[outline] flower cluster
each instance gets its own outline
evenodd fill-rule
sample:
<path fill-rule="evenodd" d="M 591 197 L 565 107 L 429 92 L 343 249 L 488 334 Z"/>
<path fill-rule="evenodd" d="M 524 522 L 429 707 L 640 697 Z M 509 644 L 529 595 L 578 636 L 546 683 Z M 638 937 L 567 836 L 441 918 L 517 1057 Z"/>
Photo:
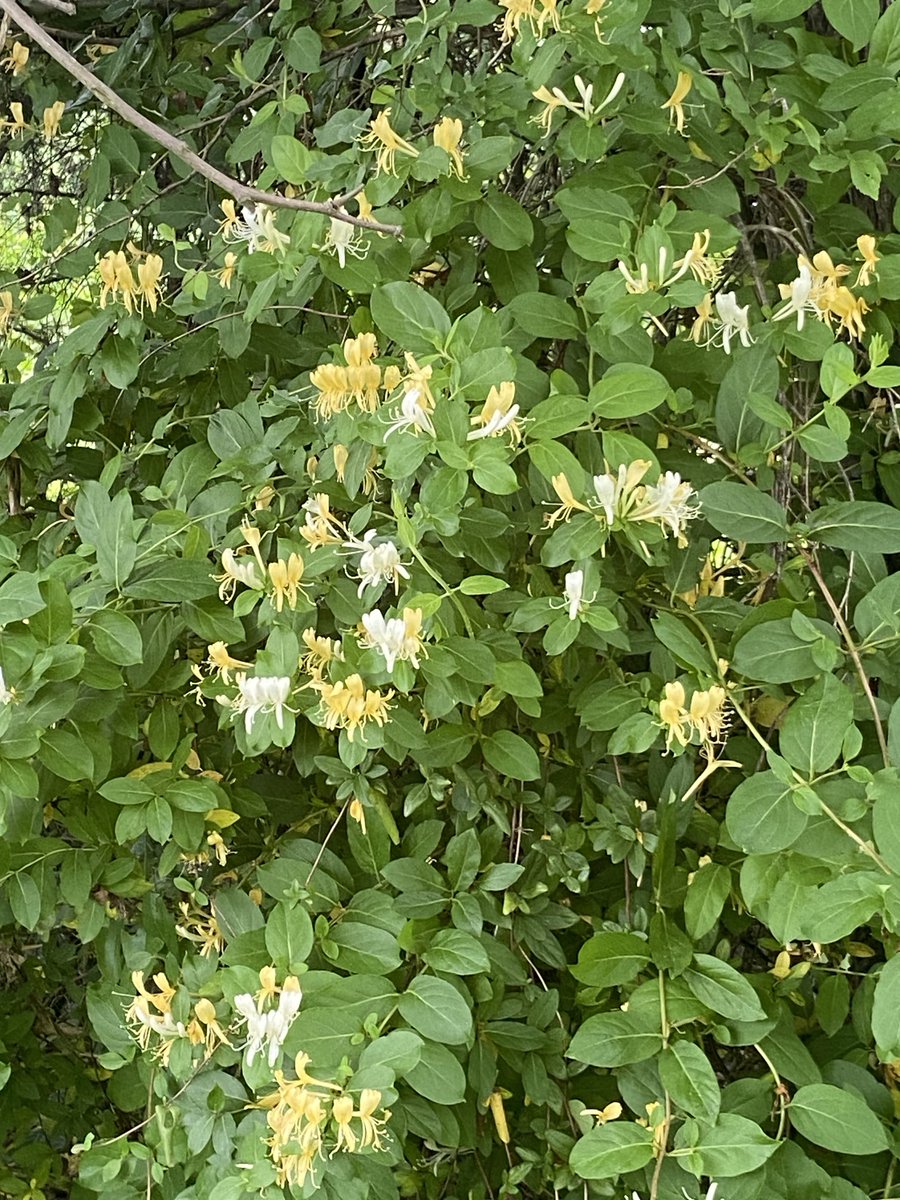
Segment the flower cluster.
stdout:
<path fill-rule="evenodd" d="M 282 1071 L 275 1071 L 276 1090 L 258 1100 L 257 1107 L 266 1110 L 266 1121 L 271 1135 L 265 1140 L 277 1172 L 277 1182 L 280 1187 L 291 1185 L 301 1189 L 308 1178 L 313 1178 L 317 1162 L 325 1158 L 326 1151 L 353 1153 L 371 1148 L 376 1151 L 382 1149 L 385 1126 L 392 1114 L 381 1109 L 382 1093 L 368 1087 L 360 1092 L 358 1101 L 333 1082 L 315 1079 L 308 1074 L 309 1056 L 300 1052 L 294 1062 L 295 1079 L 287 1079 Z"/>
<path fill-rule="evenodd" d="M 694 733 L 699 735 L 700 744 L 709 750 L 712 744 L 721 740 L 727 724 L 727 695 L 724 688 L 717 685 L 703 691 L 695 691 L 687 708 L 685 689 L 679 681 L 665 683 L 664 697 L 659 703 L 659 724 L 666 732 L 666 747 L 670 750 L 675 743 L 684 748 L 692 742 Z"/>
<path fill-rule="evenodd" d="M 314 402 L 317 416 L 324 419 L 331 418 L 355 403 L 361 412 L 375 412 L 380 402 L 379 392 L 383 390 L 388 396 L 400 383 L 400 370 L 394 366 L 383 369 L 373 361 L 378 352 L 375 334 L 362 332 L 354 338 L 346 340 L 342 346 L 346 365 L 334 363 L 322 364 L 310 373 L 310 382 L 318 393 Z"/>
<path fill-rule="evenodd" d="M 397 174 L 396 157 L 398 153 L 414 159 L 419 156 L 419 150 L 395 131 L 390 123 L 391 108 L 385 108 L 371 120 L 368 132 L 360 138 L 360 145 L 363 149 L 376 151 L 376 174 Z M 463 128 L 461 119 L 444 116 L 432 130 L 433 144 L 446 152 L 450 161 L 450 173 L 462 179 L 465 173 L 463 155 L 460 148 L 463 136 Z"/>
<path fill-rule="evenodd" d="M 102 284 L 99 304 L 101 308 L 105 308 L 109 299 L 120 300 L 129 314 L 135 311 L 142 313 L 146 302 L 152 312 L 156 312 L 160 292 L 159 282 L 162 274 L 163 259 L 158 255 L 141 251 L 129 243 L 132 260 L 131 264 L 124 251 L 110 251 L 101 258 L 98 268 Z M 132 271 L 132 265 L 136 266 L 137 280 Z"/>
<path fill-rule="evenodd" d="M 293 611 L 300 600 L 308 598 L 302 584 L 304 565 L 302 557 L 296 552 L 290 553 L 287 559 L 279 559 L 270 563 L 264 560 L 261 553 L 262 532 L 246 518 L 240 526 L 249 554 L 240 554 L 229 548 L 223 550 L 221 560 L 222 573 L 212 577 L 219 585 L 219 596 L 226 604 L 234 598 L 238 584 L 267 594 L 274 609 L 280 613 L 286 604 Z"/>
<path fill-rule="evenodd" d="M 806 312 L 831 326 L 836 320 L 839 333 L 846 332 L 851 341 L 861 337 L 865 331 L 863 317 L 870 310 L 864 298 L 855 294 L 842 280 L 851 273 L 851 267 L 845 264 L 835 264 L 826 251 L 819 251 L 811 260 L 803 255 L 797 256 L 798 275 L 791 283 L 778 285 L 781 296 L 786 303 L 773 316 L 774 321 L 796 317 L 798 331 L 803 329 Z M 878 277 L 877 264 L 880 258 L 876 251 L 875 239 L 870 235 L 860 235 L 857 240 L 857 246 L 863 261 L 857 273 L 856 286 L 865 286 Z"/>
<path fill-rule="evenodd" d="M 384 658 L 387 672 L 391 674 L 397 661 L 409 661 L 414 669 L 418 669 L 420 656 L 425 654 L 422 637 L 422 609 L 403 608 L 402 617 L 387 618 L 378 610 L 372 610 L 361 617 L 359 641 L 360 647 L 377 649 Z"/>
<path fill-rule="evenodd" d="M 510 42 L 518 35 L 523 22 L 527 22 L 536 37 L 542 37 L 547 26 L 556 31 L 560 30 L 560 18 L 557 9 L 558 0 L 499 0 L 500 6 L 506 10 L 502 24 L 503 42 Z"/>
<path fill-rule="evenodd" d="M 554 116 L 558 108 L 563 108 L 586 120 L 590 120 L 614 102 L 623 86 L 626 78 L 624 72 L 620 72 L 606 96 L 599 104 L 593 104 L 593 84 L 586 84 L 579 74 L 574 75 L 575 86 L 581 102 L 571 101 L 559 87 L 547 88 L 544 84 L 531 94 L 544 105 L 544 110 L 531 120 L 545 130 L 545 136 L 549 136 Z"/>
<path fill-rule="evenodd" d="M 264 967 L 259 971 L 260 988 L 256 994 L 242 993 L 234 996 L 234 1006 L 238 1014 L 238 1025 L 246 1025 L 247 1033 L 246 1051 L 248 1064 L 252 1064 L 258 1054 L 264 1053 L 268 1066 L 273 1069 L 280 1060 L 283 1045 L 291 1026 L 299 1011 L 303 994 L 296 976 L 288 976 L 281 987 L 276 986 L 276 976 L 274 967 Z"/>
<path fill-rule="evenodd" d="M 561 520 L 568 521 L 576 510 L 592 514 L 610 529 L 623 528 L 629 523 L 646 523 L 658 526 L 665 536 L 673 535 L 681 548 L 688 544 L 685 534 L 686 523 L 699 514 L 699 508 L 690 502 L 694 494 L 693 487 L 674 472 L 665 472 L 654 485 L 646 485 L 641 482 L 652 465 L 648 460 L 637 460 L 629 465 L 621 464 L 617 471 L 593 476 L 594 497 L 587 504 L 576 499 L 565 473 L 554 476 L 551 482 L 561 504 L 544 520 L 551 527 Z"/>
<path fill-rule="evenodd" d="M 469 441 L 498 436 L 508 433 L 513 444 L 518 444 L 522 439 L 521 427 L 517 419 L 521 407 L 515 403 L 515 384 L 511 381 L 504 381 L 498 387 L 492 386 L 480 412 L 470 419 L 470 423 L 476 427 L 466 436 Z"/>
<path fill-rule="evenodd" d="M 275 213 L 265 204 L 257 204 L 254 208 L 243 207 L 241 211 L 242 219 L 237 216 L 235 202 L 229 198 L 220 203 L 224 216 L 218 227 L 218 231 L 225 241 L 244 241 L 248 243 L 248 252 L 260 252 L 278 255 L 283 254 L 290 245 L 290 236 L 277 229 L 275 222 Z"/>

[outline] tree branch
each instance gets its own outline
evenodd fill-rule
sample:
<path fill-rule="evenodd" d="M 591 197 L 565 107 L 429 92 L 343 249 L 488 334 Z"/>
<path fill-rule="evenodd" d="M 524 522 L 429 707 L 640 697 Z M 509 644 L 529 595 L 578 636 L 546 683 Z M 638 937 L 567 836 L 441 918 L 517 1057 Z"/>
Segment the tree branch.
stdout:
<path fill-rule="evenodd" d="M 241 204 L 262 203 L 274 207 L 318 213 L 364 229 L 396 236 L 401 236 L 402 227 L 354 217 L 340 206 L 340 198 L 326 202 L 289 198 L 244 184 L 209 164 L 184 141 L 136 110 L 91 71 L 72 56 L 39 24 L 20 7 L 16 0 L 0 0 L 0 10 L 52 58 L 110 109 L 185 163 L 196 173 L 209 180 Z"/>

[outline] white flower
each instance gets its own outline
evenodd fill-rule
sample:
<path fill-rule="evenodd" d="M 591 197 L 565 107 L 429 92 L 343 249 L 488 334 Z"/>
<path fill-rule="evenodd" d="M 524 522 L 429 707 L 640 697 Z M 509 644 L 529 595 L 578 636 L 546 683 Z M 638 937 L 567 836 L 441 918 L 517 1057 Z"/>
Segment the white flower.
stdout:
<path fill-rule="evenodd" d="M 468 433 L 467 441 L 477 440 L 492 436 L 498 436 L 515 423 L 516 418 L 520 410 L 519 404 L 514 404 L 506 413 L 494 412 L 485 425 Z"/>
<path fill-rule="evenodd" d="M 789 318 L 796 314 L 798 331 L 803 330 L 805 314 L 808 311 L 818 315 L 818 307 L 811 298 L 814 282 L 812 274 L 808 266 L 800 264 L 798 277 L 787 285 L 778 285 L 783 299 L 787 300 L 787 304 L 773 315 L 773 320 L 780 320 Z"/>
<path fill-rule="evenodd" d="M 247 1045 L 247 1061 L 250 1066 L 255 1057 L 265 1049 L 269 1067 L 274 1068 L 280 1057 L 285 1039 L 300 1007 L 302 992 L 298 987 L 289 989 L 285 987 L 280 993 L 277 1007 L 264 1013 L 256 1003 L 252 995 L 246 993 L 235 996 L 234 1005 L 240 1015 L 241 1023 L 246 1023 L 248 1036 Z"/>
<path fill-rule="evenodd" d="M 652 464 L 646 460 L 637 460 L 629 464 L 620 464 L 615 475 L 609 473 L 593 476 L 593 484 L 597 501 L 604 514 L 608 526 L 612 526 L 617 516 L 625 518 L 636 500 L 638 486 Z"/>
<path fill-rule="evenodd" d="M 376 530 L 368 530 L 361 540 L 354 540 L 344 544 L 347 549 L 361 552 L 357 577 L 360 581 L 358 592 L 360 598 L 367 587 L 374 587 L 383 582 L 393 582 L 395 595 L 399 589 L 400 578 L 408 580 L 410 576 L 401 560 L 400 554 L 394 543 L 389 540 L 376 546 L 372 543 L 377 535 Z"/>
<path fill-rule="evenodd" d="M 6 686 L 2 668 L 0 668 L 0 704 L 7 705 L 15 700 L 15 690 Z"/>
<path fill-rule="evenodd" d="M 669 471 L 662 476 L 656 484 L 645 486 L 639 504 L 628 514 L 631 520 L 651 521 L 659 523 L 664 532 L 669 529 L 680 543 L 684 543 L 684 528 L 687 521 L 699 515 L 699 508 L 689 502 L 694 492 L 690 484 L 682 481 L 680 475 Z"/>
<path fill-rule="evenodd" d="M 291 690 L 291 679 L 287 677 L 263 676 L 248 676 L 244 673 L 238 673 L 235 678 L 240 694 L 231 704 L 234 714 L 244 713 L 246 733 L 251 734 L 254 719 L 259 714 L 275 713 L 277 728 L 284 729 L 284 712 Z"/>
<path fill-rule="evenodd" d="M 584 572 L 580 570 L 566 573 L 563 594 L 567 609 L 569 620 L 575 620 L 579 614 L 583 599 Z"/>
<path fill-rule="evenodd" d="M 730 353 L 731 340 L 734 336 L 738 336 L 742 345 L 747 349 L 754 341 L 749 332 L 749 305 L 738 306 L 735 292 L 718 293 L 715 299 L 715 303 L 720 323 L 721 344 L 726 354 Z"/>
<path fill-rule="evenodd" d="M 236 225 L 231 235 L 232 239 L 248 241 L 248 252 L 261 251 L 266 253 L 281 254 L 290 244 L 290 237 L 277 229 L 273 212 L 266 204 L 257 204 L 253 209 L 246 207 L 242 208 L 243 221 Z"/>
<path fill-rule="evenodd" d="M 404 396 L 401 402 L 399 414 L 390 425 L 385 434 L 385 440 L 394 433 L 409 428 L 416 437 L 420 430 L 435 437 L 435 430 L 431 422 L 428 411 L 421 403 L 421 392 L 416 388 L 411 388 Z"/>
<path fill-rule="evenodd" d="M 377 649 L 384 657 L 388 674 L 393 671 L 396 661 L 409 661 L 416 670 L 419 666 L 419 656 L 423 651 L 421 632 L 422 613 L 420 609 L 415 610 L 404 608 L 402 618 L 386 618 L 378 609 L 362 615 L 361 622 L 364 632 L 359 641 L 360 647 Z"/>
<path fill-rule="evenodd" d="M 360 228 L 352 225 L 346 221 L 335 218 L 331 218 L 330 226 L 323 249 L 327 252 L 332 252 L 336 254 L 339 264 L 342 269 L 346 266 L 346 254 L 359 258 L 364 258 L 368 251 L 368 244 L 364 241 L 363 232 Z"/>

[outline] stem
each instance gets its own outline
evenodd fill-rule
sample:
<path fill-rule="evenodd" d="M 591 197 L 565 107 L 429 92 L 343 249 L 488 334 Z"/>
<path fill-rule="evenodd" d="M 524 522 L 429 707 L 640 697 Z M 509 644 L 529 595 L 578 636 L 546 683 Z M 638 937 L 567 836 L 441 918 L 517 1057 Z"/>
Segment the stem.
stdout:
<path fill-rule="evenodd" d="M 104 104 L 130 124 L 180 159 L 196 173 L 209 180 L 241 204 L 261 203 L 276 207 L 319 213 L 364 229 L 400 237 L 401 226 L 385 224 L 352 216 L 343 209 L 341 196 L 324 203 L 286 197 L 244 184 L 209 164 L 184 141 L 136 110 L 96 75 L 72 56 L 14 0 L 0 0 L 0 10 L 13 21 L 54 60 Z"/>
<path fill-rule="evenodd" d="M 869 680 L 850 630 L 819 569 L 814 556 L 801 547 L 801 553 L 816 583 L 832 614 L 852 660 L 864 691 L 872 714 L 883 761 L 885 767 L 890 766 L 890 757 L 885 735 Z"/>
<path fill-rule="evenodd" d="M 464 607 L 456 595 L 439 573 L 435 571 L 419 552 L 415 546 L 407 545 L 406 547 L 416 560 L 430 576 L 441 588 L 445 595 L 453 604 L 457 610 L 463 622 L 466 631 L 469 637 L 475 637 L 475 633 Z"/>
<path fill-rule="evenodd" d="M 754 1048 L 766 1064 L 775 1081 L 775 1092 L 779 1110 L 779 1123 L 775 1139 L 780 1140 L 784 1135 L 787 1118 L 787 1107 L 785 1101 L 787 1091 L 777 1070 L 771 1060 L 758 1044 L 754 1044 Z"/>

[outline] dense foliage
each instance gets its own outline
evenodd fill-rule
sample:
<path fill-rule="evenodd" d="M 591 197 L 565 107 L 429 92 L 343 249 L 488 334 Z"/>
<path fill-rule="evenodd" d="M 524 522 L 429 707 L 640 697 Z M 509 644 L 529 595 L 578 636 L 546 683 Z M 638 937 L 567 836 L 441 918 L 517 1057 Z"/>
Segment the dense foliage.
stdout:
<path fill-rule="evenodd" d="M 806 1200 L 894 1197 L 900 1086 L 900 350 L 900 170 L 900 5 L 870 0 L 343 0 L 45 0 L 3 1 L 0 250 L 0 453 L 6 502 L 0 525 L 0 1194 L 34 1200 L 222 1200 L 286 1194 L 344 1200 L 638 1197 Z"/>

